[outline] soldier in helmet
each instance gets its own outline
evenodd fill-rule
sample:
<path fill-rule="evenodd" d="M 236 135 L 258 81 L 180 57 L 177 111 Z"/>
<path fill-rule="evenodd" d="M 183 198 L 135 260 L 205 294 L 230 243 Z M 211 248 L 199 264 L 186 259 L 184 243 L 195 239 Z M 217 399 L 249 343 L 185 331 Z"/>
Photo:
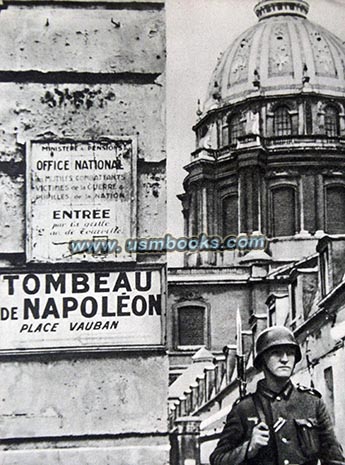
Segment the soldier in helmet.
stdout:
<path fill-rule="evenodd" d="M 321 465 L 344 465 L 345 462 L 341 447 L 336 438 L 330 418 L 320 394 L 315 390 L 292 384 L 290 379 L 296 363 L 301 360 L 300 348 L 292 332 L 285 327 L 276 326 L 267 329 L 259 334 L 256 344 L 256 355 L 253 366 L 264 372 L 265 377 L 258 382 L 256 391 L 235 403 L 227 418 L 225 426 L 216 448 L 210 458 L 211 465 L 316 465 L 320 459 Z"/>

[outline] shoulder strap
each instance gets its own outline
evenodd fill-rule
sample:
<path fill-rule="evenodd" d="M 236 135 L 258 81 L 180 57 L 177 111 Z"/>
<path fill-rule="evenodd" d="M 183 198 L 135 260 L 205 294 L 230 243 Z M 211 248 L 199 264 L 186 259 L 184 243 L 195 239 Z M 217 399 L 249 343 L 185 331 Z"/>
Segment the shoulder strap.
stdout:
<path fill-rule="evenodd" d="M 297 390 L 301 392 L 306 392 L 310 394 L 315 396 L 316 397 L 321 398 L 322 396 L 320 392 L 315 389 L 311 387 L 307 387 L 299 384 L 297 384 Z"/>
<path fill-rule="evenodd" d="M 262 402 L 258 394 L 254 392 L 253 396 L 253 400 L 259 419 L 260 423 L 261 421 L 265 423 L 269 426 L 270 426 L 267 417 L 264 412 Z"/>

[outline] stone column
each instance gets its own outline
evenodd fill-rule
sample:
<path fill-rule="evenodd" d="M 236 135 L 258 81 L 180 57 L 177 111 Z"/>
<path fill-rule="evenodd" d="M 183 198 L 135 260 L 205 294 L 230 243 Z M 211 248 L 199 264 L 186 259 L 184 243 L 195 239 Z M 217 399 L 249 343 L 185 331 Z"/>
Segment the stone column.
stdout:
<path fill-rule="evenodd" d="M 253 223 L 254 209 L 253 188 L 253 177 L 254 179 L 253 172 L 253 168 L 249 168 L 245 169 L 246 173 L 245 175 L 247 180 L 246 188 L 247 204 L 246 218 L 247 228 L 247 233 L 252 233 L 253 231 Z"/>
<path fill-rule="evenodd" d="M 259 219 L 261 206 L 260 204 L 261 200 L 262 163 L 260 159 L 261 150 L 260 145 L 256 144 L 253 149 L 239 155 L 239 197 L 240 233 L 253 233 L 254 231 L 258 231 L 261 226 Z"/>
<path fill-rule="evenodd" d="M 259 167 L 254 167 L 252 171 L 252 205 L 253 203 L 252 210 L 252 231 L 260 231 L 261 227 L 261 222 L 260 217 L 261 213 L 260 210 L 261 204 L 260 206 L 261 198 L 261 177 L 259 171 Z"/>
<path fill-rule="evenodd" d="M 320 234 L 325 230 L 325 226 L 324 209 L 325 208 L 324 201 L 323 178 L 321 174 L 318 174 L 316 177 L 315 187 L 316 191 L 315 196 L 315 201 L 316 223 L 316 233 Z"/>
<path fill-rule="evenodd" d="M 258 165 L 251 167 L 247 167 L 241 170 L 240 177 L 240 187 L 241 185 L 240 194 L 240 233 L 252 233 L 259 230 L 259 215 L 261 214 L 260 209 L 260 201 L 261 191 L 260 187 L 261 179 Z"/>
<path fill-rule="evenodd" d="M 176 419 L 175 424 L 175 429 L 170 436 L 171 444 L 170 465 L 200 465 L 200 448 L 199 443 L 201 418 L 193 417 L 181 417 Z"/>
<path fill-rule="evenodd" d="M 240 174 L 239 175 L 239 233 L 246 233 L 248 229 L 247 224 L 247 191 L 246 174 L 244 170 L 241 170 Z"/>

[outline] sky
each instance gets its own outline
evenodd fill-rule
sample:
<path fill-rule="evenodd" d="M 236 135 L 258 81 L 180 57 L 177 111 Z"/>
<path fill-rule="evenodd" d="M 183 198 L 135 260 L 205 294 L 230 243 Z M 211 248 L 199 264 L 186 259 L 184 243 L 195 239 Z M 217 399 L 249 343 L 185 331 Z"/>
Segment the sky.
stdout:
<path fill-rule="evenodd" d="M 183 191 L 182 182 L 187 173 L 183 168 L 190 160 L 190 154 L 195 148 L 195 139 L 192 127 L 196 121 L 197 99 L 204 101 L 209 80 L 220 54 L 244 31 L 258 22 L 253 9 L 259 0 L 166 0 L 167 48 L 167 131 L 168 227 L 167 231 L 175 237 L 183 236 L 183 221 L 180 202 L 175 196 Z M 310 9 L 308 15 L 308 19 L 325 27 L 345 41 L 345 0 L 309 0 Z M 169 266 L 181 266 L 183 258 L 181 253 L 169 254 Z"/>

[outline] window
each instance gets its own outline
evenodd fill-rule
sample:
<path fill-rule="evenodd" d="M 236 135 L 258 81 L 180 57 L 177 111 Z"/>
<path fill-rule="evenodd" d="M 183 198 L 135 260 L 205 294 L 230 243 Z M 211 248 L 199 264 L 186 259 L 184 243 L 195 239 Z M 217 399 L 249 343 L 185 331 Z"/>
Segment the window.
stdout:
<path fill-rule="evenodd" d="M 229 144 L 229 134 L 228 117 L 226 116 L 224 116 L 222 120 L 221 135 L 221 146 L 225 146 Z"/>
<path fill-rule="evenodd" d="M 198 211 L 199 213 L 198 197 L 198 193 L 196 189 L 195 188 L 192 192 L 190 202 L 190 210 L 189 208 L 190 215 L 189 219 L 190 221 L 189 228 L 189 232 L 192 236 L 196 236 L 198 233 L 198 222 L 199 218 Z"/>
<path fill-rule="evenodd" d="M 206 308 L 202 305 L 191 304 L 189 305 L 182 305 L 177 308 L 177 343 L 179 347 L 195 347 L 207 345 L 207 336 L 206 313 Z"/>
<path fill-rule="evenodd" d="M 321 296 L 324 297 L 327 295 L 330 289 L 329 280 L 329 250 L 327 246 L 322 252 L 320 252 L 319 258 L 320 276 Z"/>
<path fill-rule="evenodd" d="M 204 126 L 199 127 L 197 131 L 197 137 L 198 145 L 206 136 L 208 132 L 208 126 L 204 125 Z"/>
<path fill-rule="evenodd" d="M 274 135 L 277 136 L 291 135 L 292 133 L 292 129 L 291 116 L 290 116 L 288 107 L 284 106 L 280 106 L 275 110 L 274 115 Z"/>
<path fill-rule="evenodd" d="M 287 186 L 283 186 L 273 189 L 272 194 L 272 233 L 274 237 L 285 236 L 293 236 L 296 232 L 296 217 L 295 194 L 295 188 Z"/>
<path fill-rule="evenodd" d="M 308 102 L 307 102 L 305 107 L 305 111 L 306 129 L 306 134 L 310 135 L 313 131 L 313 121 L 312 108 L 310 103 Z"/>
<path fill-rule="evenodd" d="M 327 188 L 326 189 L 326 229 L 327 234 L 345 234 L 345 186 L 332 186 Z"/>
<path fill-rule="evenodd" d="M 243 125 L 241 121 L 241 115 L 239 114 L 235 114 L 235 115 L 231 117 L 229 122 L 230 132 L 230 144 L 236 144 L 239 137 L 243 135 Z"/>
<path fill-rule="evenodd" d="M 325 390 L 325 402 L 329 412 L 334 423 L 335 420 L 334 397 L 334 385 L 333 372 L 332 365 L 324 370 Z"/>
<path fill-rule="evenodd" d="M 238 235 L 238 197 L 237 192 L 236 194 L 232 194 L 223 199 L 223 207 L 222 211 L 223 217 L 223 230 L 222 232 L 224 237 L 231 235 Z"/>
<path fill-rule="evenodd" d="M 297 275 L 294 279 L 289 286 L 290 313 L 290 327 L 293 331 L 297 326 L 302 323 L 304 317 L 303 312 L 303 278 L 301 275 Z"/>
<path fill-rule="evenodd" d="M 339 117 L 338 112 L 336 108 L 330 105 L 328 105 L 325 109 L 325 131 L 326 135 L 331 137 L 335 137 L 339 135 Z"/>
<path fill-rule="evenodd" d="M 297 279 L 291 283 L 291 322 L 293 327 L 295 327 L 295 322 L 297 315 Z"/>
<path fill-rule="evenodd" d="M 276 319 L 276 303 L 275 299 L 272 299 L 268 305 L 268 325 L 269 327 L 274 326 L 277 324 Z"/>
<path fill-rule="evenodd" d="M 274 294 L 276 293 L 270 295 L 266 302 L 267 307 L 268 311 L 268 326 L 274 326 L 276 325 L 281 326 L 285 326 L 287 323 L 290 311 L 289 302 L 289 296 L 285 294 Z"/>

